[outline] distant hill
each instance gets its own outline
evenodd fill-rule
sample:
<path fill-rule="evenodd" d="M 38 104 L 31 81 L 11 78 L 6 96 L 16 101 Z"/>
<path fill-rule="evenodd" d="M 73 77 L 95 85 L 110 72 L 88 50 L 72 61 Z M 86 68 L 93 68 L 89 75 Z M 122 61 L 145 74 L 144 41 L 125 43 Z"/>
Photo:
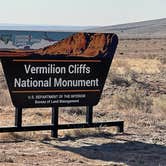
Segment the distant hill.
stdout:
<path fill-rule="evenodd" d="M 111 26 L 107 26 L 103 27 L 93 28 L 86 31 L 91 32 L 113 32 L 117 34 L 121 38 L 166 38 L 166 18 L 162 19 L 154 20 L 138 22 L 125 24 Z"/>
<path fill-rule="evenodd" d="M 166 38 L 166 18 L 162 18 L 164 19 L 161 19 L 146 21 L 131 23 L 117 25 L 111 26 L 98 27 L 94 26 L 57 26 L 37 25 L 33 25 L 13 24 L 0 24 L 0 30 L 24 30 L 43 31 L 65 31 L 78 32 L 82 31 L 87 32 L 101 32 L 116 33 L 121 38 Z"/>
<path fill-rule="evenodd" d="M 69 26 L 53 25 L 33 25 L 17 24 L 4 24 L 0 23 L 0 30 L 16 30 L 20 31 L 18 30 L 27 31 L 25 30 L 30 31 L 69 31 L 73 32 L 77 31 L 75 32 L 83 31 L 85 29 L 92 29 L 97 27 L 95 26 Z"/>

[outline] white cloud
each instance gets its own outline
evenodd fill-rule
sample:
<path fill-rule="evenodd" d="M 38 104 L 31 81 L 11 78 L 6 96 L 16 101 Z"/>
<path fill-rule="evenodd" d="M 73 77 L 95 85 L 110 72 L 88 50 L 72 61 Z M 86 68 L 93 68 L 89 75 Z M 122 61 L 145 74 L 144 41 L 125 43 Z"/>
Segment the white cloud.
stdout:
<path fill-rule="evenodd" d="M 51 42 L 47 40 L 41 39 L 41 41 L 37 43 L 34 43 L 31 47 L 31 49 L 36 49 L 43 48 L 47 46 L 52 45 L 55 43 L 57 43 L 57 41 L 51 41 Z"/>
<path fill-rule="evenodd" d="M 40 42 L 38 42 L 31 45 L 33 46 L 30 46 L 30 49 L 38 49 L 43 48 L 47 46 L 52 45 L 58 41 L 51 41 L 51 42 L 47 40 L 41 39 Z M 21 47 L 17 47 L 14 45 L 13 45 L 12 41 L 9 41 L 6 45 L 1 39 L 0 42 L 0 49 L 23 49 L 22 45 Z"/>
<path fill-rule="evenodd" d="M 12 41 L 9 41 L 6 45 L 1 39 L 0 42 L 0 49 L 4 48 L 13 49 L 17 49 L 17 47 L 13 45 Z"/>

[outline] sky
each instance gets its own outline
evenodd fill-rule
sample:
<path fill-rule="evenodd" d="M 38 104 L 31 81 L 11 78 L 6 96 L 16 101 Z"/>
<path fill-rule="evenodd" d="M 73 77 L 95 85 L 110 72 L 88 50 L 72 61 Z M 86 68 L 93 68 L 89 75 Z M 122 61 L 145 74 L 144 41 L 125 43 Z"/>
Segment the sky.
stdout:
<path fill-rule="evenodd" d="M 166 18 L 166 0 L 0 0 L 0 23 L 19 24 L 52 25 L 59 25 L 90 26 L 100 26 L 113 25 L 132 22 L 157 19 L 162 18 Z"/>

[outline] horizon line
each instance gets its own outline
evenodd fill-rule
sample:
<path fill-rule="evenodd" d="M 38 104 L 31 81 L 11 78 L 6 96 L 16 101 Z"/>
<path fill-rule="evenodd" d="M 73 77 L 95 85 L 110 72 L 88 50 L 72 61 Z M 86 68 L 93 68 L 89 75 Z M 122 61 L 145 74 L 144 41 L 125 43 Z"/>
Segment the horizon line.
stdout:
<path fill-rule="evenodd" d="M 41 26 L 45 27 L 49 27 L 47 26 L 52 27 L 71 27 L 76 28 L 76 27 L 80 28 L 87 27 L 102 27 L 113 26 L 122 25 L 136 23 L 151 21 L 161 20 L 166 19 L 166 17 L 161 17 L 163 18 L 158 18 L 152 19 L 146 20 L 148 19 L 138 21 L 128 22 L 120 23 L 116 24 L 98 25 L 66 25 L 50 24 L 33 24 L 21 23 L 23 24 L 19 23 L 0 23 L 0 26 L 19 26 L 17 27 L 26 26 L 36 26 L 43 27 Z"/>

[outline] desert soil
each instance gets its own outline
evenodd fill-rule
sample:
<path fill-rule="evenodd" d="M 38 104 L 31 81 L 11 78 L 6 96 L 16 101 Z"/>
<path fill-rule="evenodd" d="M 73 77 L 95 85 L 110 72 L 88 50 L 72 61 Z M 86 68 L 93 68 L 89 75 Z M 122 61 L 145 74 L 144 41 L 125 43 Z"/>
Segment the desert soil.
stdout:
<path fill-rule="evenodd" d="M 166 40 L 162 39 L 155 39 L 145 40 L 121 40 L 117 52 L 116 57 L 113 62 L 112 69 L 109 74 L 100 102 L 94 109 L 94 121 L 124 120 L 125 124 L 124 133 L 118 133 L 116 128 L 110 128 L 84 129 L 59 131 L 59 139 L 50 138 L 50 132 L 46 131 L 17 133 L 0 133 L 0 165 L 4 166 L 25 165 L 53 165 L 64 166 L 69 165 L 73 166 L 96 165 L 122 166 L 126 165 L 137 166 L 166 166 L 166 117 L 165 102 L 161 98 L 165 99 L 166 91 L 166 74 L 165 76 L 166 66 L 164 60 L 166 53 Z M 2 69 L 0 69 L 0 126 L 11 126 L 14 122 L 14 109 L 11 103 L 10 98 Z M 151 99 L 156 102 L 152 106 L 149 104 L 143 109 L 127 107 L 117 107 L 117 105 L 124 106 L 117 99 L 118 95 L 123 95 L 135 88 Z M 37 124 L 50 123 L 51 118 L 49 109 L 25 109 L 23 112 L 23 124 Z M 84 122 L 85 118 L 85 108 L 80 108 L 61 108 L 60 113 L 60 123 L 65 123 Z M 121 81 L 117 81 L 117 77 L 114 72 L 119 75 Z M 127 72 L 127 77 L 122 78 Z"/>

